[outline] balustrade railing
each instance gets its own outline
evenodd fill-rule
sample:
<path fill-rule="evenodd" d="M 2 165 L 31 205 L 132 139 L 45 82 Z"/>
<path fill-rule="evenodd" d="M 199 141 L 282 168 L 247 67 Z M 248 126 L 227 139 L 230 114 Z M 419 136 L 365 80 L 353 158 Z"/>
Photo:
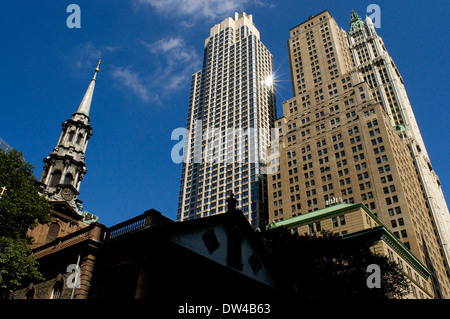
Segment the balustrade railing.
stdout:
<path fill-rule="evenodd" d="M 150 225 L 152 224 L 152 215 L 149 211 L 145 213 L 123 222 L 107 229 L 105 233 L 105 240 L 113 239 L 118 237 L 135 231 Z"/>
<path fill-rule="evenodd" d="M 66 236 L 57 238 L 53 241 L 33 249 L 32 257 L 39 258 L 54 252 L 87 240 L 92 240 L 100 242 L 116 238 L 130 233 L 151 225 L 155 222 L 153 219 L 155 215 L 151 210 L 147 211 L 147 212 L 109 228 L 107 228 L 103 225 L 99 223 L 93 223 L 87 227 L 70 234 Z"/>

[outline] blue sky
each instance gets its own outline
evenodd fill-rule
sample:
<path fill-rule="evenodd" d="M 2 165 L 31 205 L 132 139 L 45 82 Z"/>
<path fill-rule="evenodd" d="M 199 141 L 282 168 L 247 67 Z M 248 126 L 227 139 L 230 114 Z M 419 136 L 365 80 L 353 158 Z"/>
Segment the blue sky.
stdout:
<path fill-rule="evenodd" d="M 450 7 L 449 1 L 319 1 L 225 0 L 138 0 L 118 1 L 50 0 L 40 1 L 23 0 L 3 2 L 0 23 L 2 47 L 0 51 L 1 83 L 0 136 L 13 147 L 24 152 L 25 159 L 34 165 L 36 178 L 40 177 L 44 157 L 53 150 L 61 132 L 61 124 L 72 115 L 81 101 L 99 59 L 103 59 L 97 79 L 91 112 L 91 124 L 94 132 L 86 153 L 87 173 L 81 185 L 80 196 L 86 210 L 100 217 L 100 221 L 109 227 L 152 208 L 175 220 L 177 207 L 181 165 L 171 162 L 171 149 L 178 141 L 171 141 L 171 132 L 178 127 L 185 127 L 190 87 L 190 75 L 201 68 L 204 41 L 213 25 L 238 12 L 244 11 L 252 15 L 262 41 L 274 56 L 274 66 L 278 76 L 277 93 L 278 118 L 282 116 L 281 102 L 292 97 L 286 43 L 289 37 L 289 29 L 304 21 L 310 16 L 327 9 L 341 27 L 347 31 L 352 8 L 364 17 L 369 4 L 378 4 L 381 10 L 381 27 L 378 31 L 401 73 L 434 168 L 441 180 L 446 198 L 450 199 L 450 173 L 446 163 L 450 155 L 448 61 L 450 43 L 447 18 Z M 81 28 L 69 29 L 66 24 L 68 5 L 73 3 L 81 7 Z"/>

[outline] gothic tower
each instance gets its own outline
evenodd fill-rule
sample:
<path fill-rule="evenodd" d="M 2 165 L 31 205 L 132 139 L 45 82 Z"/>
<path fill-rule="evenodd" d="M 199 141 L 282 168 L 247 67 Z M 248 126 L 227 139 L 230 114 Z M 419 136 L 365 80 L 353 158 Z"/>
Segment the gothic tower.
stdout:
<path fill-rule="evenodd" d="M 426 203 L 427 214 L 431 217 L 437 242 L 440 248 L 435 259 L 443 258 L 446 271 L 446 279 L 450 281 L 450 216 L 447 204 L 441 186 L 440 180 L 433 168 L 409 99 L 405 87 L 403 79 L 392 58 L 389 54 L 371 19 L 366 17 L 365 22 L 353 11 L 348 36 L 349 46 L 356 68 L 370 88 L 371 94 L 383 107 L 390 120 L 390 124 L 408 147 L 415 166 Z M 429 237 L 428 233 L 424 231 L 422 236 Z M 422 222 L 416 219 L 415 223 Z"/>

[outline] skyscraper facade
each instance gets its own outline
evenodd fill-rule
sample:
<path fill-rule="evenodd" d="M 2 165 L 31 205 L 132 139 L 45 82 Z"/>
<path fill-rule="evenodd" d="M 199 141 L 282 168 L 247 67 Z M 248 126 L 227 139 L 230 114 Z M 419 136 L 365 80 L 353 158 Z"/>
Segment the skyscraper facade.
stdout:
<path fill-rule="evenodd" d="M 445 218 L 440 227 L 428 199 L 427 188 L 418 163 L 427 159 L 426 153 L 416 156 L 424 147 L 410 106 L 399 73 L 369 19 L 364 23 L 353 11 L 349 34 L 339 27 L 328 11 L 324 11 L 291 29 L 288 45 L 293 93 L 294 97 L 283 102 L 283 116 L 274 123 L 280 132 L 280 170 L 268 178 L 269 208 L 269 221 L 278 221 L 317 210 L 338 202 L 355 203 L 364 203 L 431 272 L 431 281 L 435 298 L 450 298 L 450 274 L 445 249 Z M 446 207 L 443 195 L 434 199 L 440 199 L 439 208 Z"/>
<path fill-rule="evenodd" d="M 226 212 L 226 199 L 233 193 L 239 207 L 253 226 L 260 226 L 268 219 L 266 175 L 261 172 L 262 166 L 265 162 L 265 155 L 270 142 L 270 130 L 276 117 L 275 93 L 272 79 L 273 59 L 271 54 L 260 40 L 260 35 L 253 22 L 252 15 L 236 13 L 234 18 L 228 18 L 211 28 L 209 37 L 205 39 L 203 68 L 192 76 L 191 87 L 184 148 L 177 216 L 177 222 Z"/>
<path fill-rule="evenodd" d="M 377 33 L 375 27 L 370 18 L 366 18 L 365 22 L 354 12 L 352 12 L 348 37 L 353 60 L 358 71 L 369 86 L 373 97 L 383 106 L 384 112 L 389 115 L 390 125 L 396 128 L 403 140 L 409 147 L 412 158 L 417 169 L 420 182 L 426 201 L 427 208 L 434 222 L 442 250 L 448 263 L 450 259 L 450 216 L 447 204 L 442 191 L 440 181 L 433 168 L 404 86 L 403 80 L 393 60 L 387 51 L 382 39 Z"/>
<path fill-rule="evenodd" d="M 8 152 L 13 149 L 12 148 L 12 147 L 2 139 L 0 137 L 0 151 L 7 153 Z"/>

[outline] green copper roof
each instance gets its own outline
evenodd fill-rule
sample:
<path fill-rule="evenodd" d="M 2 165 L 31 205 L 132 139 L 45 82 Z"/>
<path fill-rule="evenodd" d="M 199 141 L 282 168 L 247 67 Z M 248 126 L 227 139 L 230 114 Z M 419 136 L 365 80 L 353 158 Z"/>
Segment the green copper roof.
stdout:
<path fill-rule="evenodd" d="M 350 32 L 354 30 L 357 27 L 363 27 L 365 26 L 364 22 L 358 14 L 357 14 L 353 9 L 351 13 L 350 26 Z"/>
<path fill-rule="evenodd" d="M 372 237 L 372 239 L 382 239 L 407 262 L 418 272 L 425 278 L 428 279 L 431 274 L 427 267 L 410 252 L 408 248 L 401 243 L 396 236 L 391 233 L 384 224 L 370 229 L 366 229 L 358 232 L 344 235 L 342 239 L 349 239 L 353 238 L 361 241 L 365 237 Z"/>
<path fill-rule="evenodd" d="M 315 220 L 319 218 L 323 218 L 331 215 L 350 210 L 356 208 L 362 208 L 380 225 L 382 224 L 378 219 L 365 205 L 360 203 L 353 204 L 339 203 L 341 204 L 334 205 L 318 210 L 310 212 L 294 217 L 281 221 L 275 222 L 267 226 L 269 228 L 282 226 L 291 227 L 298 224 L 304 224 L 312 220 Z"/>
<path fill-rule="evenodd" d="M 346 239 L 357 238 L 357 240 L 361 240 L 366 236 L 371 237 L 375 236 L 378 239 L 382 239 L 405 260 L 423 276 L 428 279 L 430 272 L 406 247 L 399 240 L 396 236 L 392 234 L 370 210 L 362 203 L 349 204 L 341 203 L 311 212 L 310 212 L 281 221 L 275 222 L 267 226 L 267 228 L 285 227 L 290 228 L 302 224 L 306 224 L 312 221 L 338 214 L 342 212 L 347 212 L 352 209 L 359 208 L 363 209 L 378 225 L 369 229 L 365 229 L 354 233 L 344 235 L 343 238 Z"/>

